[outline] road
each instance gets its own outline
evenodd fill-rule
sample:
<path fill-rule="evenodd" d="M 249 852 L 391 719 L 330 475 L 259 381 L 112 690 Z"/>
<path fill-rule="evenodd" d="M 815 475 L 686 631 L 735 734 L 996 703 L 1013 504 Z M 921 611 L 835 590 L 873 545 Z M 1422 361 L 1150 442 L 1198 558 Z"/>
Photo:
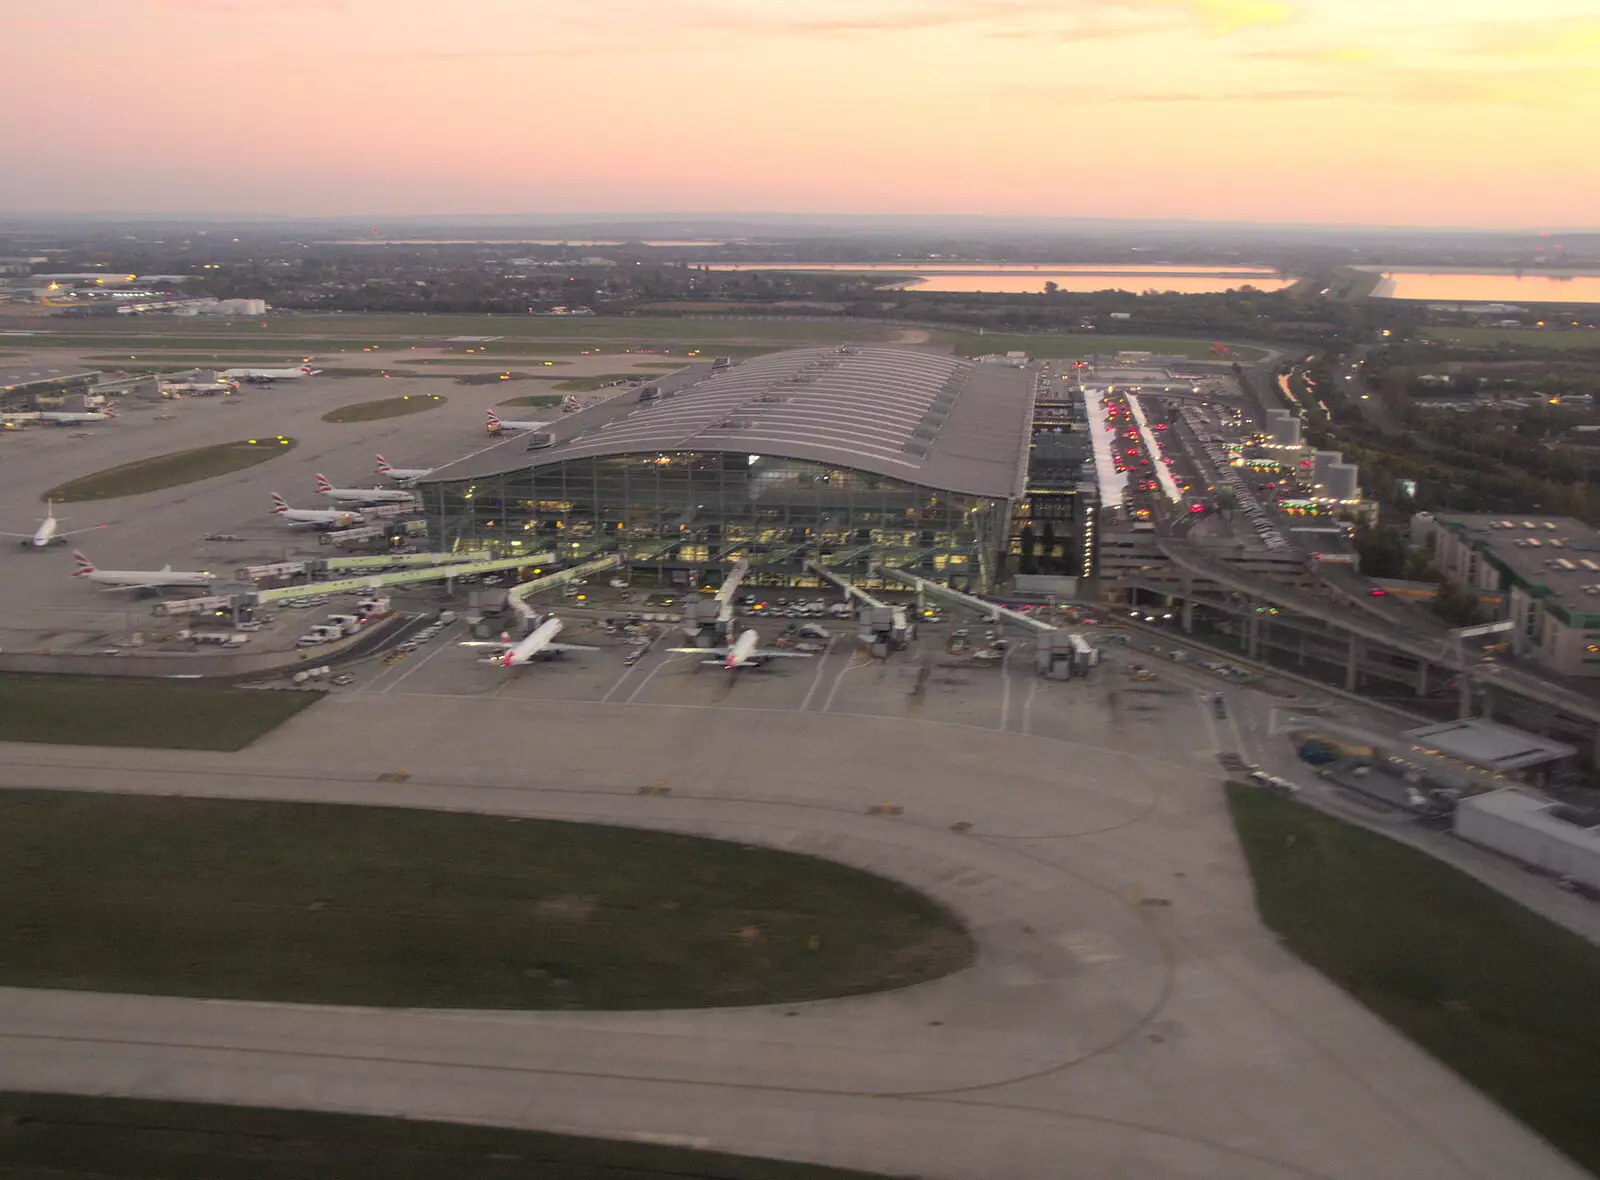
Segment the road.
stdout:
<path fill-rule="evenodd" d="M 612 822 L 720 836 L 823 855 L 893 876 L 952 905 L 972 927 L 982 949 L 975 967 L 931 984 L 882 995 L 771 1008 L 657 1013 L 488 1013 L 366 1010 L 0 989 L 0 1087 L 216 1100 L 445 1118 L 686 1143 L 928 1177 L 1063 1180 L 1088 1177 L 1403 1180 L 1578 1180 L 1579 1170 L 1283 950 L 1258 921 L 1215 771 L 1219 736 L 1200 695 L 1178 687 L 1160 696 L 1159 738 L 1152 740 L 1123 681 L 1042 687 L 1067 694 L 1048 738 L 982 725 L 748 707 L 733 695 L 713 708 L 403 692 L 337 695 L 240 755 L 0 746 L 0 785 L 379 803 Z M 1090 693 L 1121 700 L 1111 723 L 1071 720 Z M 638 786 L 665 777 L 670 796 L 640 796 Z M 905 808 L 894 818 L 866 814 L 885 799 Z M 408 782 L 377 781 L 404 765 Z"/>

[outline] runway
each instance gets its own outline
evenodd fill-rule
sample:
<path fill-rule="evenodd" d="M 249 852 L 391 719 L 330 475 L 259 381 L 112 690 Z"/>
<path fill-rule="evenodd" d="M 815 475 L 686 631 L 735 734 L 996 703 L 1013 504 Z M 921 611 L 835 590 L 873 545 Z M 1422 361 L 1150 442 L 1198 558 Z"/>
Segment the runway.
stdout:
<path fill-rule="evenodd" d="M 676 708 L 503 696 L 467 698 L 397 692 L 336 695 L 240 755 L 0 746 L 0 785 L 412 805 L 616 823 L 698 833 L 822 855 L 895 877 L 952 905 L 971 926 L 981 950 L 972 969 L 900 992 L 810 1004 L 712 1011 L 479 1013 L 346 1009 L 0 989 L 0 1087 L 224 1101 L 440 1118 L 673 1142 L 927 1177 L 1176 1180 L 1180 1178 L 1575 1178 L 1580 1170 L 1282 950 L 1257 920 L 1198 711 L 1157 747 L 1142 727 L 1085 741 L 959 724 L 801 710 L 747 712 L 737 704 Z M 641 796 L 638 787 L 663 778 L 671 794 Z M 904 808 L 898 816 L 868 814 L 884 800 Z M 404 766 L 407 782 L 377 781 Z"/>

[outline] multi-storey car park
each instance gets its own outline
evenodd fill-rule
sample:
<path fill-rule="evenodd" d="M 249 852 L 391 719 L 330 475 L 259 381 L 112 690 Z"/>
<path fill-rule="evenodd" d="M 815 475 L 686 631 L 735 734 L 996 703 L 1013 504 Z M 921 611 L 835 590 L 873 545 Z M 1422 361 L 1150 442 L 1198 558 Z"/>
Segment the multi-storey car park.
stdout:
<path fill-rule="evenodd" d="M 651 573 L 670 586 L 711 585 L 738 557 L 748 558 L 752 585 L 814 585 L 813 560 L 872 582 L 871 570 L 880 565 L 903 569 L 959 589 L 987 593 L 999 582 L 1013 507 L 1022 494 L 1033 400 L 1030 374 L 1012 367 L 977 364 L 914 349 L 848 347 L 779 352 L 732 367 L 691 366 L 626 397 L 565 417 L 433 472 L 419 487 L 442 547 L 487 548 L 506 554 L 555 548 L 560 552 L 612 550 L 636 573 Z"/>

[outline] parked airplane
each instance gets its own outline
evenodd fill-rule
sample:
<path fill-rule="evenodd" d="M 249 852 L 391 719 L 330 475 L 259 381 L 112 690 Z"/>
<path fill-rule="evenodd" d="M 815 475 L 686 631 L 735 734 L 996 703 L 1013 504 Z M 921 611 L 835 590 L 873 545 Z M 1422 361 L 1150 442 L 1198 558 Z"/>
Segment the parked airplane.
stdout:
<path fill-rule="evenodd" d="M 32 534 L 0 533 L 0 537 L 10 537 L 19 539 L 25 547 L 46 547 L 54 542 L 64 542 L 66 537 L 81 533 L 103 529 L 109 526 L 101 525 L 86 529 L 73 530 L 65 533 L 59 532 L 60 518 L 56 518 L 53 513 L 53 501 L 47 501 L 47 515 Z"/>
<path fill-rule="evenodd" d="M 105 570 L 98 569 L 80 551 L 73 551 L 75 567 L 73 576 L 104 585 L 109 590 L 175 588 L 179 587 L 208 588 L 215 579 L 211 573 L 198 571 L 173 571 L 170 564 L 157 571 Z"/>
<path fill-rule="evenodd" d="M 497 435 L 506 431 L 516 431 L 521 432 L 539 430 L 550 424 L 544 421 L 517 421 L 501 419 L 492 409 L 487 411 L 488 423 L 488 432 L 493 435 Z"/>
<path fill-rule="evenodd" d="M 364 518 L 360 512 L 331 509 L 296 509 L 289 506 L 281 494 L 274 492 L 271 496 L 273 505 L 272 514 L 279 516 L 292 525 L 309 524 L 321 529 L 341 529 L 361 523 Z"/>
<path fill-rule="evenodd" d="M 309 360 L 296 368 L 232 368 L 220 371 L 215 375 L 222 380 L 242 380 L 254 383 L 263 383 L 281 380 L 291 380 L 314 375 L 319 371 L 312 368 Z"/>
<path fill-rule="evenodd" d="M 332 501 L 365 504 L 401 503 L 408 504 L 415 503 L 416 498 L 412 492 L 395 489 L 373 488 L 335 488 L 322 473 L 317 473 L 317 494 L 329 497 Z"/>
<path fill-rule="evenodd" d="M 812 653 L 777 649 L 764 649 L 759 647 L 760 637 L 754 629 L 747 629 L 740 634 L 731 647 L 683 647 L 670 649 L 677 653 L 698 654 L 709 657 L 699 662 L 708 665 L 720 665 L 730 671 L 751 667 L 760 667 L 772 658 L 813 658 Z"/>
<path fill-rule="evenodd" d="M 509 668 L 521 666 L 545 654 L 562 654 L 569 651 L 591 651 L 600 649 L 591 645 L 561 643 L 554 641 L 564 628 L 564 622 L 552 616 L 546 620 L 527 636 L 514 644 L 506 634 L 501 637 L 506 648 L 498 655 L 489 657 L 485 662 Z"/>
<path fill-rule="evenodd" d="M 407 468 L 398 468 L 391 466 L 382 455 L 378 454 L 376 458 L 378 463 L 377 472 L 399 483 L 412 483 L 429 475 L 433 469 Z"/>
<path fill-rule="evenodd" d="M 62 411 L 51 411 L 41 412 L 38 416 L 38 420 L 55 425 L 71 425 L 106 421 L 116 417 L 115 411 L 109 408 L 102 410 L 68 412 Z"/>

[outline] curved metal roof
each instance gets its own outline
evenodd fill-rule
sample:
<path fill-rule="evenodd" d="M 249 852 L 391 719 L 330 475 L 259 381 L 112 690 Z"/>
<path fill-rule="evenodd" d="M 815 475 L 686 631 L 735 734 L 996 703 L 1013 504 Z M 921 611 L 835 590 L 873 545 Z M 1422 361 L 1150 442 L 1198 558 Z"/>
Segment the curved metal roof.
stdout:
<path fill-rule="evenodd" d="M 646 453 L 726 451 L 803 459 L 866 471 L 940 489 L 1003 498 L 1018 494 L 1031 410 L 1031 375 L 1014 368 L 978 364 L 919 350 L 846 346 L 838 349 L 808 349 L 771 354 L 716 372 L 700 364 L 660 380 L 661 399 L 642 403 L 629 394 L 550 423 L 555 445 L 529 452 L 525 435 L 433 472 L 428 483 L 475 478 L 575 459 Z"/>

